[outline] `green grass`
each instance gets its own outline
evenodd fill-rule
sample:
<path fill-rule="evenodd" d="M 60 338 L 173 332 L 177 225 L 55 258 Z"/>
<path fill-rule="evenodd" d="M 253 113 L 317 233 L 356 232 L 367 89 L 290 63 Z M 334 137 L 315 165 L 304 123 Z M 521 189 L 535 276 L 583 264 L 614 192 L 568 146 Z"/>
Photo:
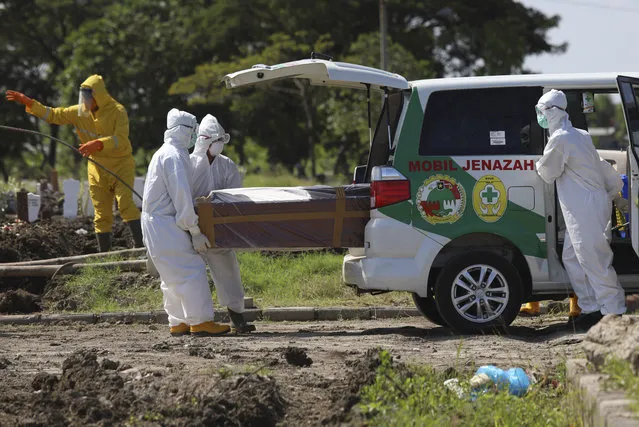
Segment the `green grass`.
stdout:
<path fill-rule="evenodd" d="M 157 310 L 162 308 L 162 296 L 159 286 L 145 286 L 134 283 L 124 283 L 120 280 L 121 272 L 117 269 L 109 270 L 99 267 L 88 267 L 83 269 L 77 274 L 70 276 L 68 280 L 59 285 L 63 289 L 53 289 L 54 298 L 67 297 L 74 301 L 74 309 L 70 311 L 89 312 L 140 311 Z M 45 295 L 45 304 L 48 299 Z"/>
<path fill-rule="evenodd" d="M 603 373 L 609 375 L 609 378 L 606 383 L 607 387 L 614 389 L 620 389 L 624 391 L 628 399 L 632 400 L 631 409 L 635 414 L 639 414 L 639 376 L 634 372 L 630 363 L 625 360 L 614 358 L 612 358 L 607 360 L 603 368 Z"/>
<path fill-rule="evenodd" d="M 428 366 L 412 367 L 400 370 L 393 367 L 389 353 L 383 350 L 380 354 L 382 364 L 378 369 L 375 382 L 362 390 L 358 409 L 368 420 L 368 425 L 384 426 L 556 426 L 583 425 L 579 395 L 562 387 L 554 388 L 533 385 L 524 397 L 516 397 L 504 392 L 491 392 L 480 395 L 475 401 L 465 398 L 458 398 L 456 394 L 447 389 L 442 383 L 447 379 L 446 374 Z M 459 376 L 460 384 L 464 385 L 473 373 L 468 372 Z M 565 382 L 564 374 L 559 367 L 556 378 L 561 382 Z"/>
<path fill-rule="evenodd" d="M 355 291 L 342 283 L 341 274 L 343 255 L 327 252 L 281 253 L 239 252 L 238 257 L 246 295 L 254 298 L 255 303 L 258 308 L 301 306 L 347 306 L 354 307 L 387 305 L 402 306 L 414 306 L 410 294 L 405 292 L 393 292 L 375 296 L 366 294 L 357 296 Z M 52 311 L 56 305 L 50 299 L 58 301 L 71 297 L 75 303 L 73 311 L 86 312 L 137 311 L 162 310 L 162 296 L 159 286 L 159 279 L 145 282 L 125 283 L 119 270 L 108 270 L 98 267 L 89 267 L 73 275 L 59 277 L 58 287 L 45 297 L 45 302 Z M 109 256 L 105 259 L 87 261 L 93 263 L 119 260 L 118 256 Z M 217 298 L 213 289 L 214 301 L 217 306 Z"/>
<path fill-rule="evenodd" d="M 282 253 L 271 256 L 256 252 L 245 252 L 238 255 L 241 273 L 246 294 L 254 298 L 259 307 L 311 306 L 328 306 L 333 305 L 356 306 L 385 305 L 413 305 L 410 294 L 397 292 L 374 296 L 370 295 L 357 296 L 354 290 L 342 283 L 341 272 L 343 255 L 327 252 Z"/>

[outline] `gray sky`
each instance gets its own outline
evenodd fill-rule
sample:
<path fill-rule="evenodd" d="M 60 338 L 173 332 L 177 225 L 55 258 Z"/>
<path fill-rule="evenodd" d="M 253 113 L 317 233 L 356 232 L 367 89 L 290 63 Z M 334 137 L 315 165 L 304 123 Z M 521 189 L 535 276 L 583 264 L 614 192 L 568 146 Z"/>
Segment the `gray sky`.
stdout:
<path fill-rule="evenodd" d="M 525 63 L 526 67 L 536 72 L 549 73 L 597 72 L 612 71 L 616 72 L 639 71 L 639 56 L 636 45 L 639 40 L 639 0 L 517 0 L 522 4 L 539 10 L 548 15 L 558 15 L 562 17 L 559 27 L 548 33 L 550 41 L 554 43 L 569 42 L 568 50 L 563 55 L 549 55 L 529 56 Z"/>

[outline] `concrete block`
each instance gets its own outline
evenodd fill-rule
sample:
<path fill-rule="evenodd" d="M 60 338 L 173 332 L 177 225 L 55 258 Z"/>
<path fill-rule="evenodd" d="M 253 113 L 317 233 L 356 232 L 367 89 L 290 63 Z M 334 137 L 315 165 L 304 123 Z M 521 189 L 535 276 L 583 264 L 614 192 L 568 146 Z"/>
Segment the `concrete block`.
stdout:
<path fill-rule="evenodd" d="M 150 313 L 150 320 L 148 320 L 152 323 L 161 324 L 168 324 L 168 316 L 165 311 L 154 311 Z"/>
<path fill-rule="evenodd" d="M 91 324 L 96 323 L 97 319 L 94 314 L 52 314 L 50 315 L 45 315 L 41 316 L 40 323 L 47 324 L 55 323 L 60 322 L 65 322 L 84 323 Z"/>
<path fill-rule="evenodd" d="M 569 380 L 577 379 L 580 374 L 581 375 L 587 372 L 587 359 L 570 359 L 566 361 L 566 375 Z"/>
<path fill-rule="evenodd" d="M 244 297 L 244 305 L 245 309 L 251 309 L 256 308 L 254 304 L 254 299 L 251 297 Z"/>
<path fill-rule="evenodd" d="M 312 307 L 292 307 L 288 308 L 271 308 L 262 310 L 262 316 L 264 320 L 279 321 L 310 321 L 315 320 L 315 309 Z"/>
<path fill-rule="evenodd" d="M 351 320 L 359 319 L 360 320 L 367 320 L 371 318 L 371 312 L 369 308 L 360 308 L 338 307 L 327 307 L 325 308 L 320 308 L 316 309 L 316 315 L 315 319 L 320 321 Z"/>
<path fill-rule="evenodd" d="M 370 307 L 371 315 L 371 319 L 386 319 L 390 318 L 413 317 L 420 317 L 422 316 L 416 308 L 406 307 Z"/>

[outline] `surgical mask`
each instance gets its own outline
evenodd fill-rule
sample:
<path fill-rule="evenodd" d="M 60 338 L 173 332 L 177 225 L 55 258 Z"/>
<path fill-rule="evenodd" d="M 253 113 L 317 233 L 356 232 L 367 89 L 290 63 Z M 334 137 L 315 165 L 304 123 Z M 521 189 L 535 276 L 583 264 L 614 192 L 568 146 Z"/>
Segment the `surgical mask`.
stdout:
<path fill-rule="evenodd" d="M 90 117 L 91 107 L 93 103 L 92 89 L 88 88 L 81 87 L 79 92 L 78 105 L 78 117 Z"/>
<path fill-rule="evenodd" d="M 196 124 L 191 134 L 191 136 L 188 147 L 186 148 L 190 149 L 194 147 L 196 143 L 198 133 L 199 125 Z"/>
<path fill-rule="evenodd" d="M 537 119 L 539 126 L 545 129 L 548 129 L 549 127 L 548 121 L 546 117 L 538 107 L 535 107 L 537 116 Z"/>
<path fill-rule="evenodd" d="M 217 142 L 212 143 L 208 151 L 211 156 L 216 156 L 220 154 L 223 151 L 224 143 L 219 141 Z"/>

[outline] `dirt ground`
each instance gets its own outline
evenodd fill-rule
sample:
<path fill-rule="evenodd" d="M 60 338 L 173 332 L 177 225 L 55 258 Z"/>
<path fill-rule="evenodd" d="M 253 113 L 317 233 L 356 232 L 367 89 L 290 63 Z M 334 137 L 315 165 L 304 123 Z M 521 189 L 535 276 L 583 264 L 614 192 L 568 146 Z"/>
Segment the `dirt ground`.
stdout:
<path fill-rule="evenodd" d="M 582 356 L 580 342 L 584 336 L 565 329 L 565 317 L 547 315 L 539 318 L 519 318 L 505 334 L 458 336 L 421 318 L 364 321 L 257 323 L 257 332 L 250 335 L 230 335 L 216 338 L 170 337 L 165 325 L 121 324 L 22 326 L 0 326 L 0 425 L 60 426 L 65 425 L 243 425 L 361 425 L 362 419 L 355 406 L 359 389 L 374 378 L 377 348 L 387 349 L 399 362 L 429 364 L 443 370 L 452 368 L 458 371 L 489 363 L 505 367 L 518 366 L 548 373 L 568 357 Z"/>

